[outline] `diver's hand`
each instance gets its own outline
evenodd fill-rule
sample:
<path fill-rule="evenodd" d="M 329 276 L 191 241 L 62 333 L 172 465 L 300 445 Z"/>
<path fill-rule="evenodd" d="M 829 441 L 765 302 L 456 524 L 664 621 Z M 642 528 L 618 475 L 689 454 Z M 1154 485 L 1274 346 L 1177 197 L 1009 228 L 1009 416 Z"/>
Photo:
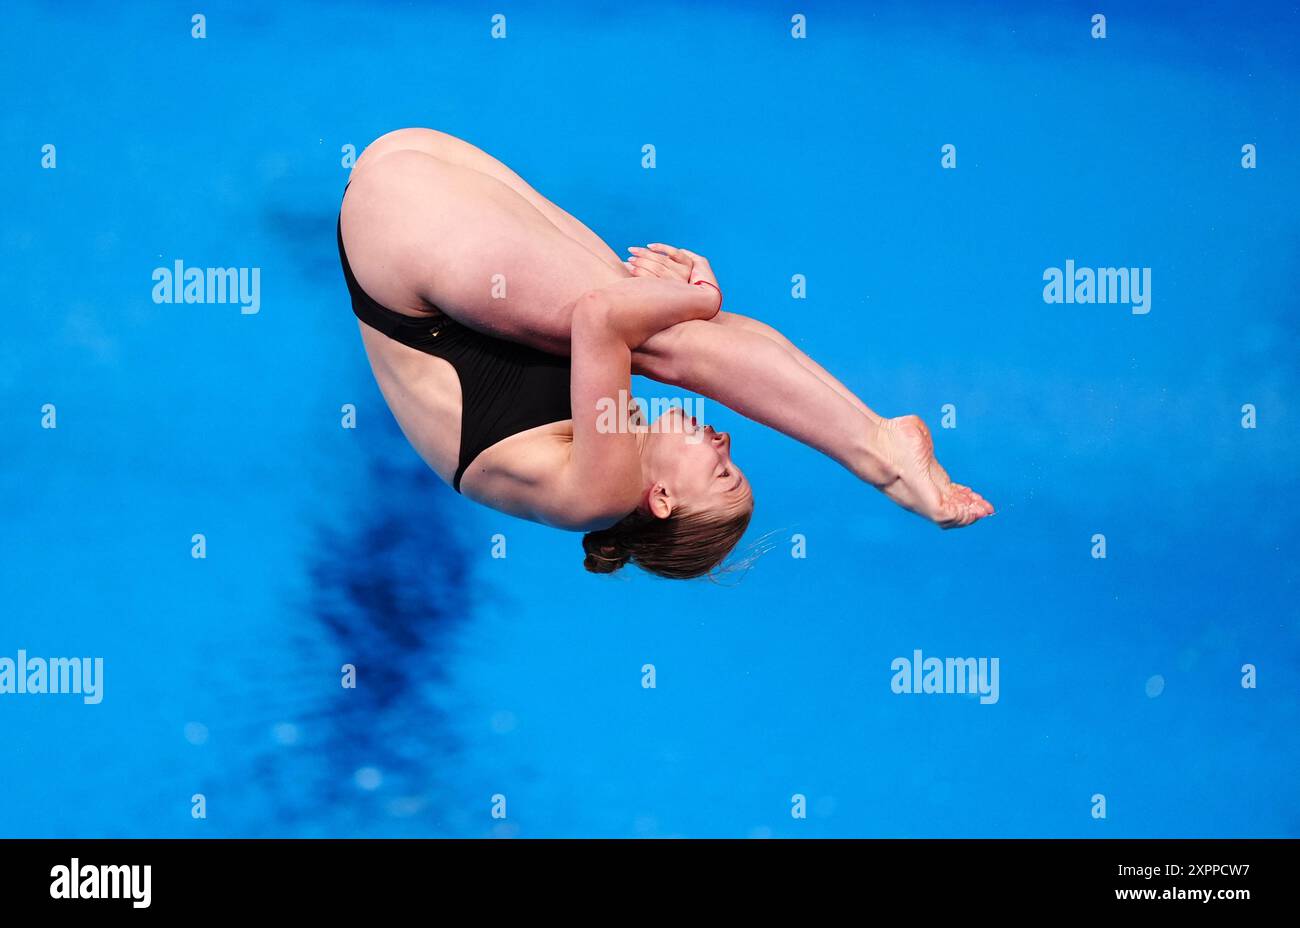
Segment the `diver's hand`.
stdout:
<path fill-rule="evenodd" d="M 719 285 L 707 259 L 691 251 L 660 243 L 652 243 L 643 248 L 634 246 L 628 249 L 632 256 L 625 264 L 633 276 L 652 277 L 681 281 L 690 284 L 706 285 L 716 291 L 720 308 L 722 299 Z"/>
<path fill-rule="evenodd" d="M 671 246 L 655 243 L 643 247 L 633 246 L 628 249 L 632 256 L 625 263 L 633 276 L 650 276 L 690 283 L 693 263 L 689 253 Z"/>

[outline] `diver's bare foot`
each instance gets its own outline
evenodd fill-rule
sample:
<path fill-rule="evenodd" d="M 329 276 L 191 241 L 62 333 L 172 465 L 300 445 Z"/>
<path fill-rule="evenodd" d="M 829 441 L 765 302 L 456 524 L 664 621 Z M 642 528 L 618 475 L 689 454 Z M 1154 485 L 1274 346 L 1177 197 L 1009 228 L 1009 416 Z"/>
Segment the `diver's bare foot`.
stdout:
<path fill-rule="evenodd" d="M 924 422 L 918 416 L 904 416 L 880 421 L 880 437 L 892 479 L 877 486 L 889 498 L 904 508 L 933 521 L 945 529 L 965 526 L 994 513 L 992 505 L 969 487 L 952 482 L 947 473 L 935 460 L 932 439 Z"/>

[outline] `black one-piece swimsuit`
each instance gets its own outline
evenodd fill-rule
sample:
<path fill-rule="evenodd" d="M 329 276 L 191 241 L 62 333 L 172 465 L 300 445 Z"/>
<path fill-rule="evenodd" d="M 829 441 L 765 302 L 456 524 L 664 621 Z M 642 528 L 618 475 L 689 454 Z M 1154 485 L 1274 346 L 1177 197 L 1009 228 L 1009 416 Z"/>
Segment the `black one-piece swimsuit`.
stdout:
<path fill-rule="evenodd" d="M 459 492 L 464 471 L 481 452 L 509 436 L 535 427 L 571 418 L 569 359 L 482 334 L 459 323 L 444 314 L 419 318 L 399 313 L 377 303 L 360 287 L 353 273 L 344 248 L 340 217 L 337 228 L 339 256 L 355 316 L 391 339 L 448 361 L 457 372 L 462 392 L 461 435 L 458 462 L 452 485 Z"/>

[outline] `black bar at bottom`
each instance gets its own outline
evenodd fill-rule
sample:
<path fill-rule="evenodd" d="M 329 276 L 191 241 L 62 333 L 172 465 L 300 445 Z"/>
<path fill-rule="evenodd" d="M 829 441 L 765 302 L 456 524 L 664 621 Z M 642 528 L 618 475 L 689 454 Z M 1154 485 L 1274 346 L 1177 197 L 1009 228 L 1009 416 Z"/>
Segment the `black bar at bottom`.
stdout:
<path fill-rule="evenodd" d="M 469 905 L 472 913 L 557 900 L 573 911 L 589 904 L 622 904 L 629 915 L 695 899 L 742 908 L 812 897 L 823 903 L 842 896 L 860 907 L 887 903 L 923 906 L 925 912 L 1072 911 L 1101 908 L 1189 913 L 1194 909 L 1223 915 L 1295 902 L 1296 840 L 1004 840 L 672 841 L 256 840 L 41 839 L 0 841 L 0 898 L 6 915 L 29 910 L 90 916 L 110 912 L 220 915 L 271 911 L 298 915 L 388 911 L 398 905 Z"/>

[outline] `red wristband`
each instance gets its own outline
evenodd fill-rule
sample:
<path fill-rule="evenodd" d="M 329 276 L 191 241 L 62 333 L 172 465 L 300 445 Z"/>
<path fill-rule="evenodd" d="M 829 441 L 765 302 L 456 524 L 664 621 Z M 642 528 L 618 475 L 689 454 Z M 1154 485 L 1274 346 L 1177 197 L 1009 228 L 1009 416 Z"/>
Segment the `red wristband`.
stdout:
<path fill-rule="evenodd" d="M 694 282 L 694 285 L 704 285 L 712 287 L 719 295 L 719 306 L 718 311 L 721 311 L 723 297 L 719 288 L 714 284 L 706 280 L 701 279 Z"/>

